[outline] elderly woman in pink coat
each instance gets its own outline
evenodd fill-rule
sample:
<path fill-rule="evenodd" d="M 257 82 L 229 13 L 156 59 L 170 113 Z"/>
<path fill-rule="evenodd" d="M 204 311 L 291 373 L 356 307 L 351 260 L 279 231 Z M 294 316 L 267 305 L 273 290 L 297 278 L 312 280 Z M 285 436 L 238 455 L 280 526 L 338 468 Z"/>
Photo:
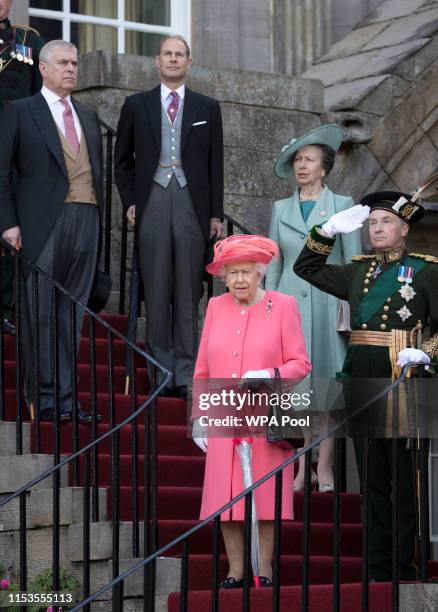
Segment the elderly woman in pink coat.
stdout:
<path fill-rule="evenodd" d="M 278 247 L 274 241 L 262 236 L 233 235 L 215 244 L 214 261 L 205 268 L 210 274 L 223 277 L 229 293 L 211 299 L 208 306 L 194 374 L 195 386 L 198 379 L 268 379 L 274 377 L 274 368 L 278 368 L 282 379 L 302 380 L 310 371 L 311 366 L 308 360 L 298 307 L 294 298 L 275 291 L 267 291 L 260 287 L 268 264 L 278 253 Z M 199 427 L 199 418 L 194 418 L 193 440 L 206 454 L 205 474 L 200 518 L 204 519 L 240 493 L 244 487 L 240 460 L 232 436 L 228 438 L 208 437 L 208 431 Z M 271 586 L 272 570 L 274 505 L 275 480 L 271 479 L 256 490 L 255 499 L 260 538 L 259 586 Z M 243 526 L 244 514 L 244 502 L 240 501 L 221 516 L 221 527 L 229 563 L 228 577 L 220 584 L 220 588 L 238 588 L 242 586 L 244 538 Z M 264 437 L 254 437 L 252 444 L 252 466 L 254 483 L 292 455 L 293 449 L 269 443 Z M 293 466 L 289 465 L 283 472 L 283 488 L 282 519 L 293 520 Z M 192 417 L 199 416 L 194 410 Z"/>

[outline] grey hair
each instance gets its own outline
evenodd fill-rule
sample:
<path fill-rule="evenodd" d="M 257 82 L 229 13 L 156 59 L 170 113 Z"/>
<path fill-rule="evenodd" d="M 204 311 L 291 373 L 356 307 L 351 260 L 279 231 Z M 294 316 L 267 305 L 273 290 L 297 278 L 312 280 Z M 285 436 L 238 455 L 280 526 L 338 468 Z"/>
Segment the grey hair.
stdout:
<path fill-rule="evenodd" d="M 191 56 L 191 52 L 189 44 L 183 36 L 176 34 L 169 34 L 161 39 L 159 42 L 158 52 L 157 55 L 161 54 L 162 47 L 165 42 L 170 39 L 174 39 L 178 40 L 184 44 L 186 50 L 186 54 L 189 59 Z"/>
<path fill-rule="evenodd" d="M 267 272 L 268 264 L 264 264 L 259 262 L 254 262 L 255 268 L 259 274 L 261 280 L 265 277 Z M 227 267 L 228 266 L 224 265 L 220 268 L 219 272 L 219 276 L 224 283 L 226 279 L 226 271 Z"/>
<path fill-rule="evenodd" d="M 41 49 L 39 56 L 39 61 L 46 63 L 49 61 L 51 55 L 56 48 L 74 49 L 78 53 L 76 46 L 72 43 L 64 40 L 52 40 L 45 44 Z"/>

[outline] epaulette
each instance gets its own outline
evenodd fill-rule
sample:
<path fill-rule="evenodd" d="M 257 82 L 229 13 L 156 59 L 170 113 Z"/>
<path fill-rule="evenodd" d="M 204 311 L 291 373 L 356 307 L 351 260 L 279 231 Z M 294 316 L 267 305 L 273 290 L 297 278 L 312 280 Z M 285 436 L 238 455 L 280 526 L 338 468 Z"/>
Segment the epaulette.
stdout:
<path fill-rule="evenodd" d="M 362 261 L 371 259 L 375 259 L 376 256 L 374 255 L 356 255 L 352 257 L 351 261 L 355 262 L 356 261 Z"/>
<path fill-rule="evenodd" d="M 438 257 L 429 254 L 409 253 L 409 256 L 417 258 L 422 259 L 429 263 L 438 263 Z"/>
<path fill-rule="evenodd" d="M 27 25 L 17 24 L 13 24 L 12 27 L 15 28 L 19 28 L 24 30 L 33 32 L 34 33 L 38 36 L 40 36 L 40 32 L 35 29 Z"/>

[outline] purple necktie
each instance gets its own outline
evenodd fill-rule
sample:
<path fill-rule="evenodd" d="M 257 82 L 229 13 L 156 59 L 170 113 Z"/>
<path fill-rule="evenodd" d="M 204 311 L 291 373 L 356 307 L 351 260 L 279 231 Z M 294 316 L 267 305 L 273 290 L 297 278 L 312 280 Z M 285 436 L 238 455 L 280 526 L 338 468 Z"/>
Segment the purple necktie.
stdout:
<path fill-rule="evenodd" d="M 64 107 L 63 116 L 64 123 L 65 129 L 65 135 L 66 139 L 69 143 L 76 155 L 79 151 L 80 145 L 77 132 L 75 127 L 74 122 L 71 106 L 65 98 L 59 98 Z"/>
<path fill-rule="evenodd" d="M 172 123 L 173 124 L 178 112 L 180 102 L 178 93 L 175 91 L 171 91 L 169 95 L 173 98 L 172 99 L 167 109 L 167 113 Z"/>

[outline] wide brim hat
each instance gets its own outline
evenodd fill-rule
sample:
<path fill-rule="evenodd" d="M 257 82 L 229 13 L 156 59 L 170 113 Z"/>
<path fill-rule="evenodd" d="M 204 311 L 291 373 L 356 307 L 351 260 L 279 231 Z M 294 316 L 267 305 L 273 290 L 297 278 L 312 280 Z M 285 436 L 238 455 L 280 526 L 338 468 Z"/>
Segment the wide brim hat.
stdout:
<path fill-rule="evenodd" d="M 274 172 L 279 178 L 288 179 L 294 178 L 294 175 L 291 161 L 296 152 L 301 148 L 308 145 L 325 145 L 331 148 L 334 152 L 338 151 L 342 143 L 343 137 L 343 131 L 342 127 L 334 123 L 324 124 L 307 132 L 299 138 L 293 138 L 288 144 L 283 147 L 282 151 L 276 160 L 274 166 Z"/>
<path fill-rule="evenodd" d="M 273 240 L 260 235 L 254 235 L 236 234 L 217 242 L 214 247 L 214 254 L 213 261 L 205 267 L 207 272 L 215 276 L 220 276 L 221 269 L 225 266 L 236 263 L 249 262 L 268 264 L 273 258 L 278 256 L 279 252 L 278 246 Z"/>
<path fill-rule="evenodd" d="M 374 210 L 385 210 L 391 212 L 410 225 L 416 223 L 423 217 L 425 210 L 418 202 L 411 202 L 412 195 L 396 191 L 381 191 L 368 194 L 361 199 L 360 204 L 370 207 L 370 213 Z"/>

